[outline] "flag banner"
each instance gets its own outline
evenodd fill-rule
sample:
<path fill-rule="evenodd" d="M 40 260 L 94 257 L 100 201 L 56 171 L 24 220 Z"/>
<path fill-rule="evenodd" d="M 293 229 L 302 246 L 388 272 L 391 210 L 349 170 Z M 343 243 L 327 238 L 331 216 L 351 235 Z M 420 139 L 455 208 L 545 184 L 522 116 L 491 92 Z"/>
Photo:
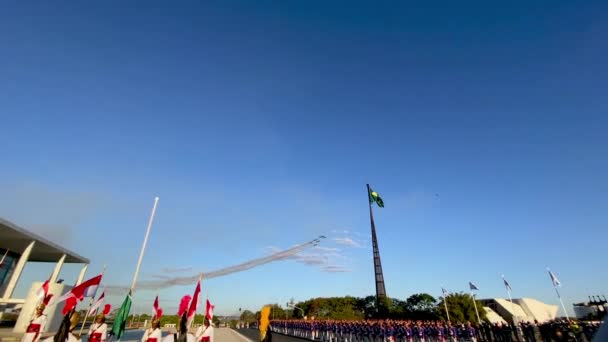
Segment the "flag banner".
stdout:
<path fill-rule="evenodd" d="M 105 291 L 104 291 L 97 300 L 91 308 L 88 313 L 89 316 L 93 315 L 96 310 L 101 306 L 104 301 L 105 295 Z"/>
<path fill-rule="evenodd" d="M 187 318 L 188 324 L 190 324 L 196 313 L 198 302 L 199 296 L 200 298 L 201 287 L 201 283 L 200 279 L 197 283 L 188 311 Z"/>
<path fill-rule="evenodd" d="M 66 300 L 71 297 L 74 297 L 79 300 L 83 300 L 87 291 L 91 286 L 95 286 L 95 289 L 100 283 L 102 278 L 101 274 L 88 280 L 73 288 L 68 292 L 54 301 L 53 304 L 57 304 L 61 302 Z"/>
<path fill-rule="evenodd" d="M 552 282 L 555 287 L 561 286 L 561 283 L 552 271 L 548 270 L 550 277 Z"/>
<path fill-rule="evenodd" d="M 448 296 L 449 294 L 448 290 L 446 290 L 446 289 L 442 287 L 442 292 L 444 296 Z"/>
<path fill-rule="evenodd" d="M 368 186 L 368 192 L 369 200 L 370 204 L 376 203 L 378 206 L 379 207 L 383 208 L 384 207 L 384 203 L 382 199 L 378 193 L 372 190 L 372 188 Z"/>
<path fill-rule="evenodd" d="M 49 288 L 49 279 L 47 279 L 38 291 L 37 296 L 39 301 L 44 299 L 48 294 Z"/>
<path fill-rule="evenodd" d="M 159 300 L 158 295 L 157 295 L 154 301 L 153 306 L 153 316 L 157 315 L 157 314 L 159 307 Z"/>
<path fill-rule="evenodd" d="M 206 313 L 205 318 L 206 316 L 207 320 L 211 322 L 213 318 L 213 314 L 214 308 L 215 306 L 211 304 L 211 303 L 207 298 L 206 303 Z"/>
<path fill-rule="evenodd" d="M 504 278 L 504 277 L 503 275 L 503 280 L 504 284 L 508 291 L 512 291 L 512 288 L 508 281 Z"/>
<path fill-rule="evenodd" d="M 479 290 L 478 288 L 473 282 L 469 281 L 469 286 L 471 291 L 475 290 Z"/>
<path fill-rule="evenodd" d="M 94 298 L 96 295 L 97 290 L 99 286 L 97 285 L 92 285 L 87 288 L 84 293 L 84 297 L 87 297 Z"/>
<path fill-rule="evenodd" d="M 127 294 L 127 295 L 115 317 L 111 332 L 111 335 L 115 336 L 116 339 L 120 339 L 124 332 L 131 305 L 131 293 Z"/>
<path fill-rule="evenodd" d="M 74 296 L 70 297 L 65 300 L 65 304 L 63 310 L 62 309 L 62 314 L 65 315 L 71 311 L 77 306 L 78 301 Z"/>

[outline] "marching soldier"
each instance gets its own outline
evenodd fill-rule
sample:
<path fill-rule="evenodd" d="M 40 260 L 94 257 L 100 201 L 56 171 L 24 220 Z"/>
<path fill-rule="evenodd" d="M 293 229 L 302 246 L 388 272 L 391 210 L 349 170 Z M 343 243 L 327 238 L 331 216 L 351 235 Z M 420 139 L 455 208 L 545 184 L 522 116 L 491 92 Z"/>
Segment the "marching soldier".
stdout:
<path fill-rule="evenodd" d="M 105 322 L 105 315 L 109 313 L 110 307 L 109 305 L 106 305 L 103 312 L 99 314 L 95 317 L 95 322 L 90 326 L 88 336 L 88 342 L 105 342 L 107 334 L 107 325 Z"/>
<path fill-rule="evenodd" d="M 195 333 L 196 341 L 199 342 L 214 342 L 214 329 L 212 325 L 210 323 L 208 319 L 205 319 L 204 322 L 203 326 L 200 326 L 197 330 L 196 335 Z"/>
<path fill-rule="evenodd" d="M 43 342 L 80 342 L 81 340 L 75 336 L 72 332 L 77 325 L 80 319 L 80 315 L 76 312 L 72 310 L 65 315 L 61 325 L 58 331 L 54 336 L 44 339 Z"/>
<path fill-rule="evenodd" d="M 46 325 L 47 321 L 47 317 L 44 313 L 46 306 L 46 300 L 36 307 L 34 318 L 30 322 L 28 326 L 25 334 L 21 340 L 21 342 L 36 342 L 40 339 L 40 335 L 44 329 Z"/>
<path fill-rule="evenodd" d="M 151 323 L 151 328 L 146 330 L 142 338 L 142 342 L 162 342 L 162 333 L 160 327 L 160 319 L 162 316 L 162 309 L 158 308 L 154 317 Z"/>
<path fill-rule="evenodd" d="M 188 305 L 190 301 L 190 296 L 184 296 L 181 301 L 178 311 L 179 320 L 178 321 L 178 329 L 179 329 L 176 333 L 167 335 L 163 338 L 163 342 L 196 342 L 195 336 L 189 333 L 188 334 L 187 317 Z"/>

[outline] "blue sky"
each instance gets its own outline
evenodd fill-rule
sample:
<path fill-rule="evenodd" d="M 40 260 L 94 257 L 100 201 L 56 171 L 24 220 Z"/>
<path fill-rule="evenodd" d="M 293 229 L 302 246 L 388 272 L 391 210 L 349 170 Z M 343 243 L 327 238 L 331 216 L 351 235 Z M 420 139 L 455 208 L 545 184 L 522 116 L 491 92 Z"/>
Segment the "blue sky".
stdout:
<path fill-rule="evenodd" d="M 326 234 L 325 247 L 339 250 L 310 250 L 306 254 L 327 259 L 323 266 L 286 261 L 205 282 L 203 288 L 224 315 L 242 308 L 257 309 L 263 304 L 317 296 L 366 295 L 374 293 L 365 183 L 369 182 L 383 197 L 387 207 L 375 211 L 388 295 L 403 298 L 420 291 L 439 296 L 441 285 L 453 291 L 465 290 L 469 279 L 479 284 L 481 297 L 506 296 L 499 274 L 504 273 L 514 287 L 514 297 L 532 297 L 557 304 L 545 268 L 550 265 L 564 285 L 562 292 L 568 303 L 606 290 L 605 252 L 608 181 L 607 139 L 608 84 L 606 2 L 517 1 L 499 6 L 486 2 L 438 2 L 434 4 L 293 1 L 257 2 L 186 1 L 178 3 L 105 1 L 94 3 L 7 3 L 0 13 L 0 107 L 1 124 L 0 215 L 63 244 L 91 259 L 90 276 L 107 264 L 107 284 L 129 284 L 154 196 L 162 197 L 142 269 L 141 280 L 172 267 L 208 271 L 251 259 Z M 28 266 L 18 293 L 24 293 L 29 282 L 47 275 L 51 265 Z M 169 311 L 192 286 L 160 291 Z M 154 292 L 137 292 L 135 307 L 148 312 Z M 338 266 L 349 272 L 322 272 L 324 266 Z M 75 277 L 76 267 L 66 267 L 61 277 Z"/>

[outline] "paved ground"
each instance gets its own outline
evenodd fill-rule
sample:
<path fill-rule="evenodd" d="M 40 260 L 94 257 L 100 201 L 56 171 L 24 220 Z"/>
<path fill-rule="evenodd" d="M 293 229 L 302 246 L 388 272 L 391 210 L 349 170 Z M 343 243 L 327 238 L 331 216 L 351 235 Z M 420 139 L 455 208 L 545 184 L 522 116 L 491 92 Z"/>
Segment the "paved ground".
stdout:
<path fill-rule="evenodd" d="M 272 342 L 304 342 L 309 341 L 303 339 L 282 335 L 277 333 L 273 333 L 272 338 Z M 248 338 L 253 342 L 259 342 L 259 330 L 255 329 L 239 329 L 238 332 L 244 336 Z M 216 338 L 217 342 L 225 342 Z"/>

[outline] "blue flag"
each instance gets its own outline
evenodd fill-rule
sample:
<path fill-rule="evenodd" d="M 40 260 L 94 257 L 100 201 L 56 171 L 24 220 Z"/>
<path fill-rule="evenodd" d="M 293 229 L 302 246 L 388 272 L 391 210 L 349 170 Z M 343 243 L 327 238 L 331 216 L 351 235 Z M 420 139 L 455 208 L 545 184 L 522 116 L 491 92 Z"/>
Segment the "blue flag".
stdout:
<path fill-rule="evenodd" d="M 469 281 L 469 286 L 471 291 L 475 290 L 479 290 L 478 288 L 473 282 Z"/>

